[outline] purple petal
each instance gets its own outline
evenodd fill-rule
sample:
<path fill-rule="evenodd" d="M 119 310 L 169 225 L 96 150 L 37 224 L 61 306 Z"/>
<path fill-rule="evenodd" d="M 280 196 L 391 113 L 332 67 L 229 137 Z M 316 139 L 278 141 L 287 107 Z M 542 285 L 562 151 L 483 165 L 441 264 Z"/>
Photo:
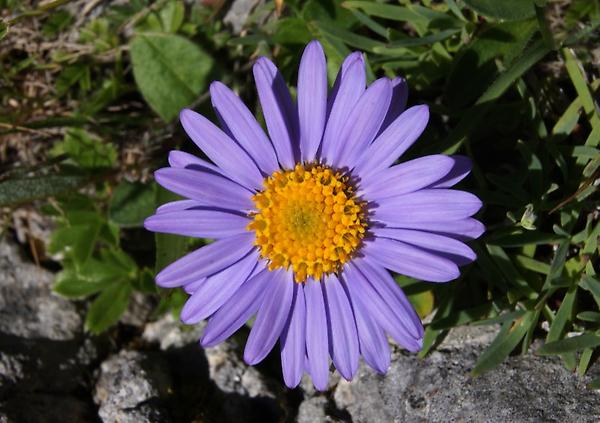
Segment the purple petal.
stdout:
<path fill-rule="evenodd" d="M 203 172 L 196 170 L 169 168 L 163 168 L 155 172 L 155 180 L 162 186 L 170 191 L 201 203 L 202 205 L 240 210 L 249 210 L 254 208 L 254 204 L 251 198 L 252 192 L 232 181 L 226 178 L 210 173 Z"/>
<path fill-rule="evenodd" d="M 297 95 L 300 137 L 300 149 L 302 162 L 310 162 L 314 161 L 322 138 L 325 125 L 327 102 L 327 91 L 328 87 L 327 78 L 326 59 L 321 44 L 314 39 L 306 46 L 300 62 L 297 89 Z"/>
<path fill-rule="evenodd" d="M 304 289 L 302 284 L 294 284 L 294 299 L 287 325 L 282 334 L 280 342 L 281 346 L 281 361 L 283 374 L 285 383 L 288 388 L 295 388 L 300 382 L 304 371 L 306 350 L 306 320 L 307 320 L 305 299 L 304 294 Z"/>
<path fill-rule="evenodd" d="M 375 227 L 370 229 L 376 237 L 380 237 L 393 239 L 417 246 L 423 249 L 441 252 L 449 254 L 453 259 L 451 260 L 460 265 L 464 265 L 470 263 L 476 259 L 476 255 L 470 247 L 463 243 L 455 239 L 432 233 L 423 231 L 405 229 L 391 228 L 379 228 Z"/>
<path fill-rule="evenodd" d="M 324 298 L 321 283 L 309 277 L 304 287 L 307 317 L 309 315 L 310 321 L 306 327 L 306 347 L 309 366 L 314 385 L 317 390 L 322 391 L 327 389 L 329 374 L 329 351 L 327 321 Z"/>
<path fill-rule="evenodd" d="M 325 277 L 324 284 L 326 296 L 326 305 L 331 351 L 331 356 L 335 366 L 343 377 L 347 380 L 351 380 L 358 370 L 359 350 L 358 337 L 352 308 L 348 297 L 341 284 L 335 275 L 332 274 Z"/>
<path fill-rule="evenodd" d="M 363 304 L 360 299 L 353 295 L 349 295 L 354 313 L 356 324 L 360 350 L 367 364 L 381 374 L 385 374 L 389 368 L 391 357 L 388 341 L 383 331 L 371 314 Z M 350 292 L 345 281 L 341 280 L 347 292 Z"/>
<path fill-rule="evenodd" d="M 253 68 L 254 77 L 263 113 L 270 137 L 273 143 L 280 164 L 287 169 L 293 169 L 296 162 L 298 124 L 296 111 L 284 79 L 272 62 L 265 57 L 261 57 L 256 62 Z"/>
<path fill-rule="evenodd" d="M 210 87 L 211 97 L 213 106 L 234 138 L 245 150 L 264 173 L 271 174 L 280 168 L 277 162 L 277 157 L 270 141 L 252 114 L 238 96 L 222 83 L 217 81 L 212 83 Z"/>
<path fill-rule="evenodd" d="M 363 153 L 355 168 L 355 172 L 364 178 L 370 174 L 391 166 L 417 139 L 426 127 L 429 117 L 428 107 L 424 105 L 412 107 L 405 111 L 384 131 L 373 142 Z"/>
<path fill-rule="evenodd" d="M 339 70 L 331 90 L 328 97 L 327 110 L 327 119 L 328 121 L 332 110 L 333 105 L 337 97 L 340 87 L 342 80 L 346 75 L 351 65 L 359 59 L 363 64 L 363 73 L 364 71 L 364 65 L 363 52 L 356 51 L 346 56 Z M 366 83 L 366 73 L 362 86 L 361 95 Z M 357 97 L 360 97 L 360 93 Z"/>
<path fill-rule="evenodd" d="M 387 226 L 394 227 L 402 222 L 447 221 L 460 220 L 472 216 L 481 208 L 482 203 L 475 195 L 463 191 L 444 189 L 425 189 L 411 193 L 380 200 L 378 207 L 373 210 L 373 219 L 382 222 Z"/>
<path fill-rule="evenodd" d="M 454 164 L 454 160 L 448 156 L 440 155 L 432 155 L 419 158 L 387 168 L 377 173 L 371 175 L 362 180 L 358 195 L 362 195 L 370 201 L 378 200 L 384 198 L 400 195 L 416 191 L 426 187 L 436 182 L 446 175 L 452 168 Z"/>
<path fill-rule="evenodd" d="M 242 326 L 258 309 L 264 297 L 267 290 L 271 289 L 271 284 L 273 281 L 274 273 L 265 268 L 261 272 L 245 281 L 233 296 L 220 308 L 210 318 L 201 339 L 201 345 L 204 347 L 210 347 L 218 344 L 228 338 Z"/>
<path fill-rule="evenodd" d="M 344 145 L 344 140 L 340 137 L 340 133 L 345 125 L 350 113 L 365 90 L 366 80 L 366 75 L 364 61 L 361 53 L 353 53 L 347 57 L 342 66 L 333 89 L 331 107 L 322 143 L 320 156 L 323 161 L 331 164 L 333 158 L 338 157 Z"/>
<path fill-rule="evenodd" d="M 431 185 L 431 188 L 447 188 L 452 186 L 456 184 L 466 177 L 470 172 L 472 168 L 472 164 L 471 159 L 465 156 L 455 155 L 450 157 L 454 160 L 454 166 L 447 175 L 435 183 Z"/>
<path fill-rule="evenodd" d="M 383 121 L 391 99 L 392 89 L 390 80 L 386 78 L 381 78 L 370 85 L 368 89 L 362 94 L 356 105 L 350 113 L 347 119 L 346 124 L 339 136 L 343 141 L 344 145 L 339 156 L 331 158 L 333 165 L 340 168 L 346 167 L 351 169 L 365 152 L 367 147 L 375 137 Z"/>
<path fill-rule="evenodd" d="M 461 275 L 456 264 L 449 260 L 437 254 L 427 252 L 419 248 L 398 241 L 385 238 L 376 238 L 366 242 L 363 248 L 364 253 L 370 257 L 376 262 L 382 266 L 395 272 L 414 278 L 432 282 L 446 282 L 457 278 Z"/>
<path fill-rule="evenodd" d="M 411 351 L 419 351 L 423 330 L 422 325 L 414 310 L 399 287 L 389 290 L 385 279 L 382 280 L 380 272 L 375 269 L 388 273 L 386 270 L 376 265 L 372 266 L 363 259 L 358 259 L 344 268 L 344 276 L 351 298 L 355 298 L 363 304 L 366 311 L 396 342 Z"/>
<path fill-rule="evenodd" d="M 156 232 L 181 235 L 200 238 L 224 238 L 246 232 L 246 228 L 250 221 L 247 217 L 222 210 L 206 209 L 202 210 L 194 209 L 157 214 L 149 217 L 144 221 L 144 227 L 148 230 Z"/>
<path fill-rule="evenodd" d="M 183 210 L 190 209 L 194 207 L 202 207 L 203 205 L 201 202 L 193 200 L 177 200 L 163 204 L 156 209 L 156 214 L 166 213 Z"/>
<path fill-rule="evenodd" d="M 405 79 L 401 77 L 396 77 L 392 80 L 393 92 L 392 97 L 388 111 L 380 130 L 382 132 L 405 110 L 408 97 L 408 85 Z"/>
<path fill-rule="evenodd" d="M 194 282 L 189 283 L 184 286 L 183 287 L 186 293 L 190 294 L 190 295 L 197 291 L 200 286 L 205 282 L 207 278 L 200 278 L 200 279 Z"/>
<path fill-rule="evenodd" d="M 202 278 L 213 274 L 236 262 L 243 257 L 253 248 L 254 234 L 247 231 L 246 233 L 219 240 L 196 250 L 182 257 L 169 265 L 156 275 L 156 282 L 159 286 L 169 288 L 178 287 L 198 280 Z"/>
<path fill-rule="evenodd" d="M 293 275 L 291 271 L 286 271 L 282 269 L 272 270 L 273 276 L 268 287 L 268 294 L 264 296 L 263 301 L 259 308 L 256 319 L 254 323 L 246 344 L 244 352 L 244 359 L 247 364 L 254 365 L 263 360 L 271 350 L 285 327 L 290 311 L 293 297 L 294 287 Z"/>
<path fill-rule="evenodd" d="M 232 179 L 240 183 L 250 189 L 261 189 L 263 178 L 260 172 L 248 154 L 226 134 L 203 116 L 189 109 L 183 109 L 180 114 L 180 121 L 186 132 L 198 147 L 220 168 Z"/>
<path fill-rule="evenodd" d="M 210 163 L 191 154 L 181 151 L 177 150 L 173 150 L 169 152 L 168 161 L 170 166 L 176 168 L 190 168 L 195 170 L 199 170 L 207 172 L 213 173 L 224 176 L 223 171 L 216 166 Z"/>
<path fill-rule="evenodd" d="M 414 229 L 432 232 L 464 241 L 479 238 L 485 231 L 484 225 L 480 222 L 472 218 L 466 218 L 468 219 L 455 220 L 450 223 L 445 221 L 425 222 L 406 222 L 394 226 L 406 229 Z"/>
<path fill-rule="evenodd" d="M 193 294 L 186 302 L 180 314 L 181 320 L 187 324 L 195 324 L 205 319 L 211 315 L 236 293 L 239 288 L 249 277 L 253 269 L 257 266 L 259 255 L 257 251 L 253 251 L 242 259 L 219 272 L 207 278 L 203 284 L 199 285 Z"/>

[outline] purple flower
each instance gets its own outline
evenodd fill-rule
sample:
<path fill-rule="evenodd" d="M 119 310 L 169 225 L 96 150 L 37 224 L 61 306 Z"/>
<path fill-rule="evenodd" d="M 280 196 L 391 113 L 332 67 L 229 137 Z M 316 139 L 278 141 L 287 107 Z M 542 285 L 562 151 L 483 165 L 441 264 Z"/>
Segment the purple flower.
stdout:
<path fill-rule="evenodd" d="M 419 318 L 388 270 L 426 281 L 446 282 L 459 277 L 459 267 L 477 258 L 464 241 L 480 237 L 484 225 L 470 217 L 482 207 L 479 199 L 468 192 L 448 189 L 469 174 L 471 163 L 464 157 L 432 155 L 394 165 L 395 160 L 415 142 L 428 122 L 428 108 L 422 104 L 405 110 L 408 89 L 403 79 L 380 78 L 367 87 L 363 55 L 354 52 L 345 59 L 332 89 L 328 90 L 326 61 L 321 45 L 313 40 L 304 51 L 299 70 L 297 103 L 293 101 L 281 74 L 268 58 L 259 58 L 253 70 L 269 137 L 239 98 L 223 84 L 215 81 L 209 89 L 222 129 L 191 110 L 182 110 L 180 118 L 185 131 L 213 163 L 179 151 L 170 152 L 169 167 L 155 172 L 157 183 L 187 199 L 166 204 L 144 222 L 148 230 L 217 240 L 185 256 L 163 269 L 155 279 L 161 287 L 182 287 L 191 295 L 181 313 L 182 322 L 192 324 L 209 319 L 200 343 L 206 348 L 224 341 L 256 314 L 244 353 L 245 361 L 252 365 L 262 361 L 279 340 L 285 385 L 295 388 L 306 370 L 318 390 L 327 389 L 330 357 L 343 378 L 351 380 L 358 368 L 359 356 L 379 373 L 386 373 L 390 363 L 390 351 L 386 334 L 411 352 L 422 348 L 423 328 Z"/>

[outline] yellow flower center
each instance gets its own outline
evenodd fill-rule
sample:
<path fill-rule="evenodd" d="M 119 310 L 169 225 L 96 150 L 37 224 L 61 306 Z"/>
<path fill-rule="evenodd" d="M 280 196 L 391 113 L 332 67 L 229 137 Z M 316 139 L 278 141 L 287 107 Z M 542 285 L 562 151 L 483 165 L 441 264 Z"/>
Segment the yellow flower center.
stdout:
<path fill-rule="evenodd" d="M 337 272 L 349 260 L 360 245 L 365 233 L 367 223 L 364 214 L 364 204 L 354 194 L 354 189 L 348 176 L 322 165 L 316 164 L 303 165 L 297 164 L 294 170 L 275 172 L 264 180 L 264 189 L 252 197 L 258 211 L 251 213 L 252 221 L 248 226 L 248 230 L 253 230 L 256 235 L 255 243 L 260 249 L 261 257 L 267 259 L 270 271 L 279 268 L 292 268 L 296 282 L 304 282 L 309 276 L 319 280 L 323 274 Z"/>

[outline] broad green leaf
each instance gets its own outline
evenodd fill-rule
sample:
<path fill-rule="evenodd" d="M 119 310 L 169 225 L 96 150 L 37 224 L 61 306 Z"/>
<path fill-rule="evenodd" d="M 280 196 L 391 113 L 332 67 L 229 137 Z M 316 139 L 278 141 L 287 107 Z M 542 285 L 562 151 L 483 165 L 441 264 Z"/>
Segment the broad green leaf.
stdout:
<path fill-rule="evenodd" d="M 407 293 L 407 297 L 417 313 L 422 319 L 427 316 L 432 312 L 434 305 L 434 298 L 433 294 L 431 290 L 426 290 L 428 291 L 419 292 L 409 295 Z"/>
<path fill-rule="evenodd" d="M 20 179 L 10 179 L 0 183 L 0 206 L 9 206 L 23 203 L 38 199 L 61 195 L 75 190 L 81 186 L 86 182 L 86 178 L 79 175 L 47 175 L 45 176 L 39 176 Z"/>
<path fill-rule="evenodd" d="M 123 282 L 127 275 L 122 268 L 115 266 L 108 262 L 92 258 L 78 269 L 70 266 L 66 268 L 58 274 L 53 290 L 59 294 L 71 298 L 78 298 L 87 296 L 98 292 L 113 283 L 118 282 Z"/>
<path fill-rule="evenodd" d="M 80 128 L 70 128 L 67 132 L 62 142 L 56 147 L 67 155 L 80 166 L 87 169 L 108 168 L 115 166 L 117 158 L 117 152 L 115 148 L 112 144 L 103 142 L 99 137 Z"/>
<path fill-rule="evenodd" d="M 144 219 L 149 216 L 154 212 L 156 195 L 154 189 L 155 185 L 146 185 L 139 183 L 131 183 L 123 180 L 117 187 L 113 193 L 109 206 L 109 215 L 111 220 L 122 227 L 137 227 L 142 225 Z"/>
<path fill-rule="evenodd" d="M 185 38 L 172 34 L 142 33 L 135 36 L 129 44 L 134 76 L 136 82 L 142 94 L 148 103 L 157 114 L 167 122 L 176 117 L 182 108 L 192 103 L 208 85 L 208 77 L 214 65 L 213 59 L 198 46 Z"/>
<path fill-rule="evenodd" d="M 74 260 L 77 265 L 83 265 L 91 256 L 95 247 L 100 228 L 100 223 L 96 221 L 92 221 L 87 224 L 81 224 L 63 227 L 54 231 L 52 235 L 49 247 L 49 251 L 54 253 L 59 252 L 63 252 Z"/>
<path fill-rule="evenodd" d="M 592 333 L 586 333 L 581 335 L 559 340 L 552 342 L 548 342 L 537 350 L 537 353 L 543 355 L 566 353 L 593 347 L 600 346 L 600 337 Z"/>
<path fill-rule="evenodd" d="M 95 334 L 101 333 L 117 322 L 128 307 L 131 290 L 131 285 L 126 282 L 115 282 L 101 292 L 95 300 L 93 301 L 88 310 L 85 323 L 86 329 Z"/>
<path fill-rule="evenodd" d="M 600 302 L 600 280 L 588 275 L 583 275 L 579 284 L 583 288 L 591 292 L 594 297 Z"/>
<path fill-rule="evenodd" d="M 170 1 L 160 10 L 159 14 L 162 24 L 163 29 L 167 32 L 174 33 L 178 31 L 182 24 L 184 19 L 185 9 L 183 1 Z"/>
<path fill-rule="evenodd" d="M 514 21 L 527 19 L 533 17 L 535 14 L 534 4 L 533 0 L 463 0 L 466 5 L 485 17 L 497 20 Z"/>
<path fill-rule="evenodd" d="M 600 389 L 600 378 L 597 378 L 593 380 L 587 385 L 588 389 Z"/>

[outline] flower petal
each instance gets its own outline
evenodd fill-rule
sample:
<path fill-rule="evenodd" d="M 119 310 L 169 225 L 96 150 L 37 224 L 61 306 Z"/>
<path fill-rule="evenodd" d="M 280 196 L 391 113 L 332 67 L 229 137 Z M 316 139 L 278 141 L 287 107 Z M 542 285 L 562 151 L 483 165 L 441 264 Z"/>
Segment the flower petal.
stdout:
<path fill-rule="evenodd" d="M 244 352 L 244 359 L 247 364 L 254 365 L 263 360 L 272 349 L 276 341 L 280 337 L 285 325 L 290 312 L 293 297 L 294 287 L 293 275 L 291 271 L 286 271 L 282 269 L 272 271 L 273 275 L 268 288 L 269 292 L 264 298 L 262 303 L 259 308 L 256 319 L 254 323 L 246 344 Z"/>
<path fill-rule="evenodd" d="M 461 275 L 456 264 L 449 260 L 436 254 L 428 252 L 416 247 L 398 241 L 385 238 L 376 238 L 365 243 L 364 252 L 370 256 L 373 260 L 382 266 L 395 272 L 414 278 L 432 282 L 446 282 L 457 278 Z"/>
<path fill-rule="evenodd" d="M 431 155 L 422 157 L 412 160 L 384 169 L 378 173 L 372 174 L 361 181 L 360 187 L 358 195 L 363 195 L 371 201 L 417 191 L 430 185 L 441 179 L 453 168 L 454 160 L 448 156 L 442 155 Z"/>
<path fill-rule="evenodd" d="M 189 283 L 183 286 L 183 288 L 185 292 L 191 295 L 198 290 L 199 287 L 205 282 L 207 278 L 200 278 L 200 279 L 194 282 Z"/>
<path fill-rule="evenodd" d="M 315 388 L 321 392 L 327 389 L 329 374 L 329 350 L 327 320 L 324 298 L 321 283 L 309 277 L 304 287 L 307 316 L 310 316 L 310 323 L 306 327 L 306 347 L 309 367 Z"/>
<path fill-rule="evenodd" d="M 294 299 L 287 325 L 281 336 L 280 342 L 281 346 L 281 361 L 283 374 L 285 383 L 288 388 L 295 388 L 300 382 L 304 371 L 306 350 L 306 322 L 307 318 L 303 284 L 294 284 Z"/>
<path fill-rule="evenodd" d="M 402 222 L 447 221 L 460 220 L 472 216 L 481 208 L 482 203 L 475 195 L 463 191 L 444 189 L 425 189 L 411 193 L 380 200 L 378 207 L 373 210 L 373 219 L 382 222 L 387 226 L 394 227 Z"/>
<path fill-rule="evenodd" d="M 370 174 L 379 171 L 392 165 L 417 139 L 426 127 L 429 117 L 428 107 L 424 105 L 412 107 L 405 111 L 384 131 L 373 142 L 363 153 L 360 158 L 355 167 L 355 172 L 364 178 Z"/>
<path fill-rule="evenodd" d="M 406 108 L 408 96 L 408 85 L 405 79 L 401 77 L 395 77 L 392 81 L 393 90 L 392 97 L 389 108 L 380 129 L 380 133 L 384 131 Z"/>
<path fill-rule="evenodd" d="M 345 268 L 344 277 L 352 299 L 357 298 L 364 306 L 366 310 L 378 324 L 385 331 L 399 344 L 411 351 L 419 351 L 423 330 L 422 325 L 416 313 L 398 286 L 391 290 L 387 289 L 385 278 L 382 278 L 382 272 L 388 272 L 377 265 L 372 265 L 363 259 L 356 259 Z"/>
<path fill-rule="evenodd" d="M 400 228 L 421 230 L 435 233 L 464 241 L 479 238 L 485 231 L 484 225 L 480 222 L 472 218 L 468 218 L 460 220 L 453 220 L 450 224 L 446 221 L 418 222 L 405 222 L 394 226 Z"/>
<path fill-rule="evenodd" d="M 326 59 L 321 44 L 314 39 L 306 46 L 300 62 L 297 89 L 297 94 L 301 159 L 305 162 L 314 162 L 322 138 L 325 125 L 327 102 L 327 93 L 328 87 L 327 78 Z"/>
<path fill-rule="evenodd" d="M 176 211 L 166 213 L 156 214 L 145 219 L 144 226 L 146 229 L 154 232 L 167 233 L 200 238 L 224 238 L 242 233 L 246 231 L 246 227 L 251 221 L 245 216 L 224 210 L 203 208 L 205 209 L 199 209 Z"/>
<path fill-rule="evenodd" d="M 471 159 L 465 156 L 455 155 L 450 157 L 454 160 L 454 165 L 448 174 L 441 179 L 435 183 L 431 185 L 431 188 L 447 188 L 452 186 L 456 184 L 466 177 L 470 172 L 472 168 L 472 164 Z"/>
<path fill-rule="evenodd" d="M 353 53 L 347 57 L 342 65 L 333 89 L 332 98 L 330 98 L 330 110 L 322 143 L 320 157 L 325 163 L 331 164 L 333 158 L 338 157 L 344 145 L 344 141 L 340 136 L 340 132 L 346 123 L 350 113 L 365 90 L 366 80 L 366 75 L 364 61 L 361 53 Z"/>
<path fill-rule="evenodd" d="M 199 202 L 203 205 L 226 208 L 237 210 L 249 210 L 254 208 L 254 202 L 251 200 L 252 192 L 238 184 L 224 177 L 209 173 L 196 170 L 169 168 L 163 168 L 155 172 L 155 179 L 161 186 L 175 193 Z"/>
<path fill-rule="evenodd" d="M 256 62 L 253 68 L 254 77 L 263 113 L 270 137 L 273 143 L 280 164 L 287 169 L 294 169 L 298 148 L 297 144 L 298 124 L 296 111 L 286 84 L 282 76 L 274 64 L 265 57 L 261 57 Z"/>
<path fill-rule="evenodd" d="M 170 166 L 176 168 L 187 168 L 195 170 L 199 170 L 224 176 L 223 171 L 213 164 L 208 162 L 193 155 L 182 151 L 177 150 L 173 150 L 169 152 L 168 161 Z"/>
<path fill-rule="evenodd" d="M 260 189 L 262 186 L 263 178 L 260 172 L 248 154 L 226 134 L 211 122 L 203 116 L 189 109 L 184 109 L 180 114 L 180 121 L 186 132 L 198 147 L 220 168 L 232 179 L 240 183 L 250 189 Z"/>
<path fill-rule="evenodd" d="M 211 100 L 214 108 L 234 138 L 248 154 L 265 174 L 271 174 L 280 168 L 277 162 L 277 157 L 270 141 L 250 111 L 237 95 L 226 86 L 220 82 L 216 81 L 210 85 Z"/>
<path fill-rule="evenodd" d="M 242 326 L 258 309 L 265 295 L 266 290 L 270 288 L 275 274 L 264 268 L 261 272 L 245 281 L 232 297 L 210 317 L 201 339 L 201 345 L 204 347 L 210 347 L 218 344 L 228 338 Z"/>
<path fill-rule="evenodd" d="M 364 153 L 366 148 L 375 137 L 382 123 L 388 108 L 391 98 L 392 92 L 391 81 L 387 78 L 381 78 L 372 83 L 366 91 L 361 96 L 356 105 L 350 113 L 344 126 L 342 131 L 339 135 L 344 143 L 340 154 L 336 157 L 331 157 L 332 163 L 335 167 L 341 168 L 348 167 L 350 170 Z"/>
<path fill-rule="evenodd" d="M 186 255 L 172 263 L 166 267 L 156 275 L 156 282 L 159 286 L 169 288 L 178 287 L 198 280 L 202 278 L 213 274 L 236 262 L 254 248 L 253 243 L 254 237 L 253 233 L 248 232 L 242 234 L 222 239 L 198 249 Z"/>
<path fill-rule="evenodd" d="M 204 283 L 198 286 L 193 294 L 186 302 L 180 314 L 181 320 L 187 324 L 195 324 L 205 319 L 211 315 L 236 293 L 239 288 L 249 277 L 253 269 L 257 266 L 259 255 L 258 251 L 253 251 L 237 262 L 207 278 Z"/>
<path fill-rule="evenodd" d="M 156 214 L 167 213 L 184 210 L 190 209 L 194 207 L 202 207 L 203 205 L 201 202 L 193 200 L 178 200 L 170 202 L 160 205 L 156 210 Z"/>
<path fill-rule="evenodd" d="M 326 296 L 326 305 L 331 352 L 331 356 L 335 366 L 342 376 L 347 380 L 351 380 L 358 370 L 359 358 L 359 346 L 356 325 L 352 308 L 346 292 L 338 279 L 335 275 L 331 274 L 325 277 L 324 284 Z"/>
<path fill-rule="evenodd" d="M 448 258 L 460 266 L 470 263 L 476 259 L 476 255 L 472 249 L 465 244 L 455 239 L 436 234 L 430 232 L 406 229 L 390 228 L 379 228 L 375 227 L 370 229 L 376 237 L 380 237 L 393 239 L 419 247 L 426 250 L 446 253 Z"/>
<path fill-rule="evenodd" d="M 353 295 L 349 295 L 354 313 L 356 324 L 360 350 L 367 364 L 381 374 L 385 374 L 389 368 L 391 356 L 388 342 L 384 332 L 360 299 Z M 341 281 L 347 292 L 350 292 L 344 277 Z"/>

